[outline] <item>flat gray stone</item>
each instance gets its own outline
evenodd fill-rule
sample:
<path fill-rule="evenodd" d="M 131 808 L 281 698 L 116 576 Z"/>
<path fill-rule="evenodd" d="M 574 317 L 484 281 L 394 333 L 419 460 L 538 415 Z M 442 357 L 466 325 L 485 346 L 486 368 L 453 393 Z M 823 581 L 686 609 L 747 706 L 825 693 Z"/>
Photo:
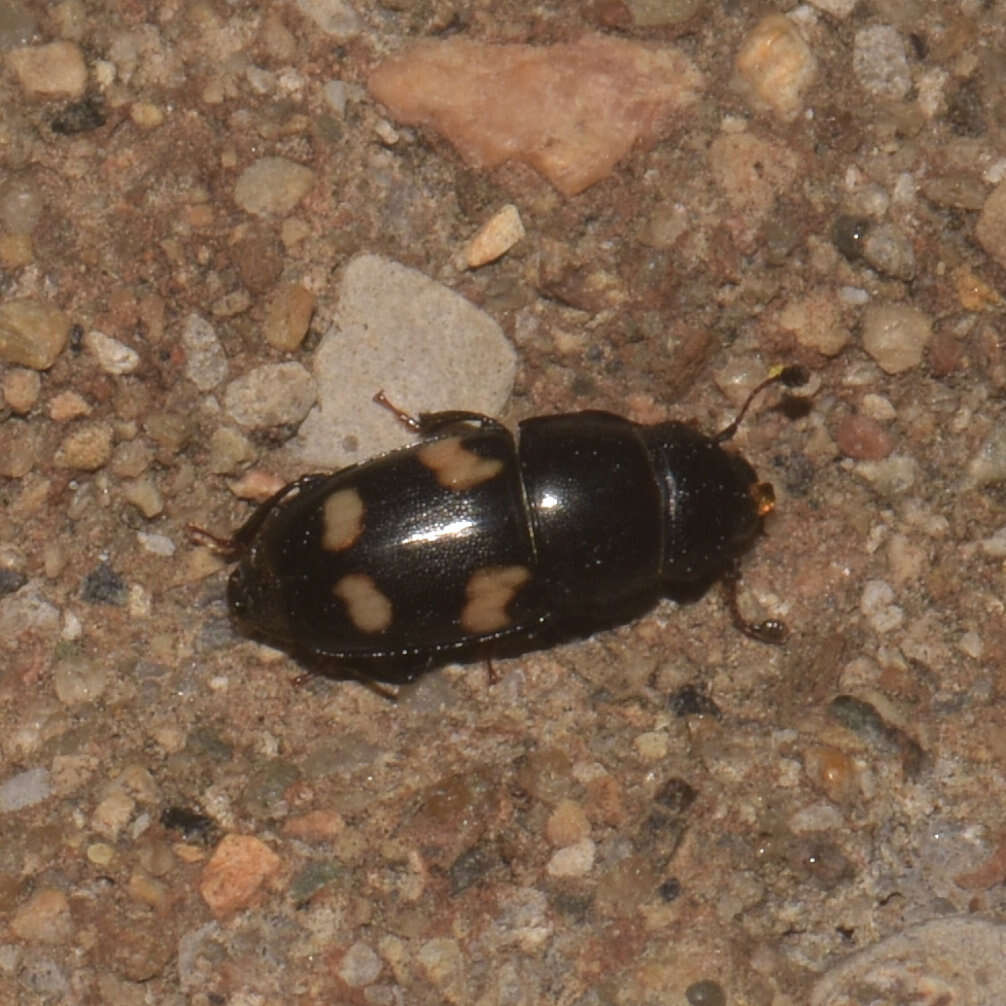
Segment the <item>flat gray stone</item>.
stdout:
<path fill-rule="evenodd" d="M 989 1006 L 1006 1003 L 1006 925 L 975 917 L 954 917 L 934 920 L 907 929 L 852 955 L 828 971 L 814 986 L 810 1006 L 871 1006 L 878 1003 L 912 1003 L 954 1006 Z"/>
<path fill-rule="evenodd" d="M 511 392 L 516 366 L 516 353 L 497 322 L 457 293 L 419 272 L 382 257 L 368 254 L 352 259 L 342 275 L 335 319 L 315 352 L 314 367 L 319 402 L 301 426 L 294 450 L 304 464 L 333 468 L 362 461 L 375 454 L 414 442 L 406 428 L 371 399 L 382 389 L 393 403 L 411 413 L 462 409 L 494 416 L 501 414 Z"/>

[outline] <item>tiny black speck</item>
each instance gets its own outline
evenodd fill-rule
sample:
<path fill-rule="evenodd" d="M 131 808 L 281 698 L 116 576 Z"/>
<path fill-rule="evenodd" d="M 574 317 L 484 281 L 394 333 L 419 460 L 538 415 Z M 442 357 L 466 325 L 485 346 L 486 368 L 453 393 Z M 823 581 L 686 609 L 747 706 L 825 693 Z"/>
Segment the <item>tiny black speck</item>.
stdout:
<path fill-rule="evenodd" d="M 452 896 L 456 896 L 479 881 L 494 868 L 500 865 L 500 858 L 494 850 L 483 845 L 477 845 L 466 850 L 449 867 L 450 891 Z"/>
<path fill-rule="evenodd" d="M 57 115 L 52 119 L 51 126 L 53 132 L 63 135 L 72 135 L 95 130 L 105 124 L 106 120 L 104 101 L 101 95 L 91 95 L 68 105 Z"/>
<path fill-rule="evenodd" d="M 726 996 L 721 986 L 715 981 L 706 979 L 694 983 L 686 989 L 685 996 L 690 1006 L 726 1006 Z"/>
<path fill-rule="evenodd" d="M 667 903 L 673 902 L 680 895 L 681 889 L 680 881 L 675 877 L 670 877 L 659 886 L 658 892 L 662 900 Z"/>
<path fill-rule="evenodd" d="M 212 818 L 198 811 L 179 806 L 171 806 L 163 810 L 160 816 L 160 822 L 166 829 L 180 832 L 186 840 L 195 840 L 207 845 L 216 830 L 216 825 Z"/>
<path fill-rule="evenodd" d="M 27 581 L 26 576 L 22 573 L 15 570 L 4 568 L 0 568 L 0 596 L 4 596 L 15 592 L 21 588 Z"/>
<path fill-rule="evenodd" d="M 669 696 L 668 703 L 670 709 L 678 718 L 707 715 L 717 718 L 721 718 L 721 712 L 714 700 L 693 684 L 687 684 L 678 689 Z"/>
<path fill-rule="evenodd" d="M 125 581 L 108 563 L 102 562 L 90 573 L 85 577 L 82 590 L 82 599 L 88 602 L 121 606 L 126 603 L 127 589 Z"/>
<path fill-rule="evenodd" d="M 669 810 L 676 815 L 682 814 L 691 807 L 698 795 L 696 790 L 685 781 L 679 778 L 673 777 L 664 783 L 656 793 L 654 799 L 656 803 Z"/>

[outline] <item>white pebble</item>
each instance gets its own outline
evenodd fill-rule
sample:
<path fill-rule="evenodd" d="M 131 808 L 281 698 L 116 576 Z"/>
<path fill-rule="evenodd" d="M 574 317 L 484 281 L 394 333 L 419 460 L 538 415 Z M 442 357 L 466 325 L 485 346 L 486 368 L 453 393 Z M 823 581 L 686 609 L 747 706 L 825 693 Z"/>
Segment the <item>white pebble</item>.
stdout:
<path fill-rule="evenodd" d="M 892 99 L 899 99 L 906 96 L 912 83 L 903 40 L 896 28 L 886 25 L 876 25 L 863 28 L 856 32 L 854 42 L 853 65 L 854 72 L 862 87 L 877 97 Z"/>
<path fill-rule="evenodd" d="M 867 582 L 864 588 L 860 603 L 860 611 L 877 633 L 886 633 L 896 628 L 903 622 L 904 616 L 903 610 L 894 603 L 894 590 L 886 581 L 872 580 Z"/>
<path fill-rule="evenodd" d="M 557 850 L 548 862 L 547 871 L 550 876 L 557 877 L 569 877 L 586 875 L 592 868 L 596 852 L 596 846 L 593 840 L 589 838 L 585 838 L 574 844 Z"/>

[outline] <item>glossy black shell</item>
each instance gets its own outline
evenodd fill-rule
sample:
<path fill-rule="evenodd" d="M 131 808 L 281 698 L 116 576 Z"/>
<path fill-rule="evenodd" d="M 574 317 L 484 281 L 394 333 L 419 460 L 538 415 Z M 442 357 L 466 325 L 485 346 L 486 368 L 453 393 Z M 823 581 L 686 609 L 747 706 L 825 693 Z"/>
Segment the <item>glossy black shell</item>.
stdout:
<path fill-rule="evenodd" d="M 699 592 L 730 569 L 761 526 L 755 472 L 746 461 L 690 427 L 673 422 L 644 426 L 607 412 L 593 411 L 532 418 L 521 423 L 516 437 L 496 420 L 463 412 L 423 416 L 424 439 L 418 444 L 330 474 L 305 475 L 262 504 L 228 545 L 238 562 L 228 586 L 231 613 L 254 635 L 304 656 L 331 658 L 373 679 L 402 681 L 429 667 L 455 660 L 520 652 L 629 620 L 662 596 Z"/>

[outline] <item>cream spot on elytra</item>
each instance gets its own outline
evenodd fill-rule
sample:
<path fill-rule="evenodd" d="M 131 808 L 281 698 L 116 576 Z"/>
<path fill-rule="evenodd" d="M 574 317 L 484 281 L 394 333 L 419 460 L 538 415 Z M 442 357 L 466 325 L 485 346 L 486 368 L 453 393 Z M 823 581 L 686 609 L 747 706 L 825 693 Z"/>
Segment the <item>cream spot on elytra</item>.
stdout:
<path fill-rule="evenodd" d="M 479 570 L 472 575 L 466 587 L 467 602 L 462 610 L 460 621 L 463 628 L 473 634 L 480 635 L 504 629 L 512 623 L 506 608 L 520 587 L 530 579 L 530 571 L 524 566 L 514 565 L 501 567 L 489 567 Z"/>
<path fill-rule="evenodd" d="M 350 620 L 361 631 L 367 633 L 375 633 L 383 631 L 391 625 L 393 614 L 391 602 L 377 587 L 373 579 L 369 575 L 356 573 L 344 576 L 334 585 L 333 594 L 345 602 Z"/>
<path fill-rule="evenodd" d="M 493 478 L 503 470 L 503 461 L 495 458 L 484 458 L 465 447 L 459 437 L 449 437 L 425 443 L 416 451 L 420 462 L 433 471 L 440 485 L 455 491 L 467 490 Z"/>
<path fill-rule="evenodd" d="M 334 492 L 323 503 L 323 522 L 322 547 L 329 551 L 340 551 L 350 547 L 358 538 L 363 530 L 364 503 L 356 489 L 345 489 Z"/>

